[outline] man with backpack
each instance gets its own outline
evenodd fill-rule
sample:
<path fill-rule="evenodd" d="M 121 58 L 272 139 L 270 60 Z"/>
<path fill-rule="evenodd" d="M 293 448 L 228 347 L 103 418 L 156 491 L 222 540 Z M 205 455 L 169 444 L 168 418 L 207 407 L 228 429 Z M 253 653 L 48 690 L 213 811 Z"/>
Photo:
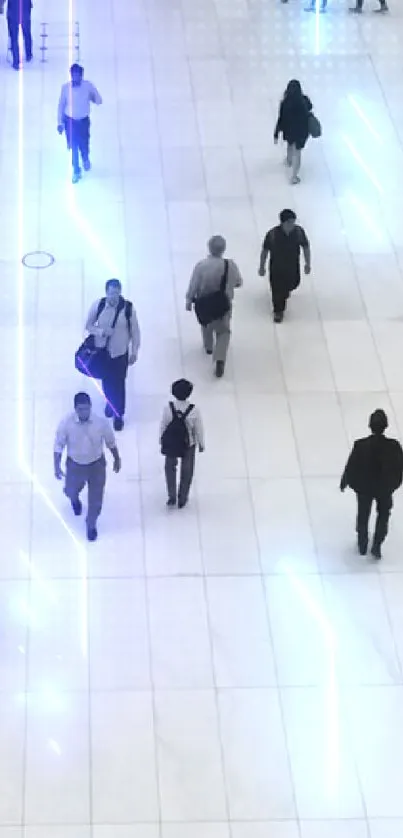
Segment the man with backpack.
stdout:
<path fill-rule="evenodd" d="M 234 261 L 223 258 L 226 247 L 226 240 L 220 235 L 215 235 L 208 242 L 209 255 L 197 263 L 193 271 L 186 297 L 186 310 L 191 312 L 193 305 L 198 320 L 201 326 L 204 349 L 208 355 L 212 355 L 215 363 L 215 373 L 217 377 L 223 377 L 231 332 L 230 328 L 234 290 L 242 286 L 242 278 L 238 267 Z"/>
<path fill-rule="evenodd" d="M 198 408 L 189 401 L 193 388 L 193 384 L 185 379 L 179 379 L 172 384 L 171 391 L 173 398 L 164 409 L 161 423 L 160 434 L 161 451 L 165 458 L 165 472 L 168 495 L 167 506 L 182 508 L 187 504 L 189 492 L 194 472 L 196 445 L 200 452 L 204 452 L 204 432 L 201 416 Z M 177 489 L 177 471 L 178 459 L 181 463 L 179 489 Z"/>
<path fill-rule="evenodd" d="M 86 329 L 89 334 L 94 336 L 96 348 L 105 349 L 105 360 L 102 378 L 102 386 L 106 401 L 105 414 L 107 418 L 113 418 L 115 431 L 123 430 L 126 401 L 126 379 L 129 366 L 133 365 L 137 360 L 140 343 L 140 331 L 136 313 L 132 303 L 124 299 L 121 292 L 123 287 L 118 279 L 109 279 L 105 285 L 106 296 L 94 302 L 87 317 Z"/>

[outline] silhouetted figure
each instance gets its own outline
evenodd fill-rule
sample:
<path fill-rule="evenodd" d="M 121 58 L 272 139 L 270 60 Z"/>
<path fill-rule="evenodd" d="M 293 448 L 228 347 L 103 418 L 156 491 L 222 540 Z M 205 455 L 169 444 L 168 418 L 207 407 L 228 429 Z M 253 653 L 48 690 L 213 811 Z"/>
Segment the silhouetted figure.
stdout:
<path fill-rule="evenodd" d="M 25 51 L 25 57 L 27 62 L 32 61 L 32 45 L 31 20 L 32 0 L 7 0 L 7 16 L 8 30 L 13 61 L 12 65 L 15 70 L 19 70 L 21 62 L 19 47 L 19 28 L 21 27 L 23 36 Z M 0 13 L 4 13 L 5 0 L 0 0 Z"/>
<path fill-rule="evenodd" d="M 340 488 L 342 492 L 348 486 L 357 494 L 357 522 L 358 548 L 361 555 L 365 555 L 368 547 L 368 526 L 372 505 L 375 500 L 377 511 L 377 516 L 371 553 L 376 559 L 381 559 L 381 546 L 388 532 L 388 523 L 393 503 L 392 498 L 393 492 L 401 486 L 403 477 L 403 451 L 399 441 L 383 436 L 389 422 L 384 411 L 379 409 L 372 414 L 369 421 L 371 435 L 355 442 L 341 479 Z"/>

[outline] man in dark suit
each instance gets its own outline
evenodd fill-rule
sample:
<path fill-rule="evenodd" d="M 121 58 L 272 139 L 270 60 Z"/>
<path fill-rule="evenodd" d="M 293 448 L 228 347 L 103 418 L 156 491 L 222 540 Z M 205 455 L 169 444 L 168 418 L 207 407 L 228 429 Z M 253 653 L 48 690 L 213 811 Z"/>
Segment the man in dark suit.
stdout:
<path fill-rule="evenodd" d="M 388 423 L 384 410 L 378 409 L 370 416 L 369 425 L 372 435 L 355 441 L 341 479 L 340 488 L 343 492 L 347 486 L 357 493 L 357 518 L 358 549 L 361 555 L 365 555 L 368 547 L 368 524 L 373 502 L 376 501 L 377 517 L 371 553 L 377 559 L 381 559 L 381 546 L 388 532 L 388 522 L 393 503 L 392 498 L 393 492 L 401 486 L 403 478 L 403 449 L 398 441 L 384 436 Z"/>
<path fill-rule="evenodd" d="M 10 44 L 13 60 L 13 68 L 17 71 L 20 67 L 20 59 L 18 38 L 19 36 L 19 27 L 21 26 L 24 42 L 26 61 L 29 62 L 32 60 L 32 47 L 31 18 L 32 0 L 7 0 L 7 19 Z M 0 0 L 0 13 L 4 13 L 5 0 Z"/>

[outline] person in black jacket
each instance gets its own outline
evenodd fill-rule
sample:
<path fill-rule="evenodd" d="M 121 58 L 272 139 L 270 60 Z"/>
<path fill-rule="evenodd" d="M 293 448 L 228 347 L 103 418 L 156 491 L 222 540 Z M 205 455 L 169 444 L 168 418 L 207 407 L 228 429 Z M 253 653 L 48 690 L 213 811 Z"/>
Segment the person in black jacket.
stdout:
<path fill-rule="evenodd" d="M 274 140 L 277 144 L 280 132 L 287 144 L 286 164 L 293 169 L 291 181 L 294 185 L 300 182 L 299 173 L 301 162 L 301 150 L 305 147 L 309 134 L 309 115 L 312 110 L 312 104 L 309 98 L 303 94 L 300 82 L 292 79 L 288 84 L 280 105 L 278 118 L 274 133 Z"/>
<path fill-rule="evenodd" d="M 32 60 L 32 45 L 31 20 L 32 0 L 7 0 L 7 19 L 10 43 L 13 60 L 13 68 L 18 71 L 20 67 L 20 59 L 18 38 L 19 36 L 19 27 L 21 26 L 24 41 L 26 61 L 29 62 Z M 5 0 L 0 0 L 0 14 L 4 11 Z"/>
<path fill-rule="evenodd" d="M 349 486 L 357 494 L 357 523 L 358 547 L 361 555 L 365 555 L 368 547 L 368 524 L 373 502 L 376 501 L 377 517 L 371 553 L 377 559 L 381 559 L 381 546 L 388 532 L 388 522 L 393 504 L 392 495 L 402 484 L 403 476 L 403 451 L 399 441 L 383 436 L 389 422 L 384 410 L 378 409 L 370 416 L 369 425 L 372 435 L 355 441 L 341 479 L 340 488 L 342 492 Z"/>

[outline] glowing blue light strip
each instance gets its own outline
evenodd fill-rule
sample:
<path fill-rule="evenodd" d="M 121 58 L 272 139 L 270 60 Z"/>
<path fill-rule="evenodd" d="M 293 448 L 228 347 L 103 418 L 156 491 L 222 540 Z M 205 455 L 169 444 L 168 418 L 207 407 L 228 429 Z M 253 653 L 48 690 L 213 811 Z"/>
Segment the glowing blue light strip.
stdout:
<path fill-rule="evenodd" d="M 343 135 L 343 140 L 349 149 L 352 155 L 363 171 L 375 187 L 379 193 L 383 194 L 384 191 L 381 185 L 361 156 L 349 138 L 345 135 Z"/>
<path fill-rule="evenodd" d="M 372 135 L 377 141 L 380 145 L 384 145 L 384 142 L 382 138 L 376 130 L 373 125 L 364 112 L 356 100 L 354 96 L 348 95 L 348 100 L 358 115 L 364 123 Z"/>

